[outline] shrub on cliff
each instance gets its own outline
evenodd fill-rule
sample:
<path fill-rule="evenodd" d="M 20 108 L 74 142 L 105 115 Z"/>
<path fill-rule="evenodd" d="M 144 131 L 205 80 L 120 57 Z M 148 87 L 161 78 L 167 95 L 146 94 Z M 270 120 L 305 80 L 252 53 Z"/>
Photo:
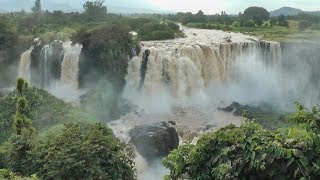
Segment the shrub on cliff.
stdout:
<path fill-rule="evenodd" d="M 80 60 L 80 70 L 79 75 L 80 86 L 84 86 L 88 83 L 92 83 L 96 82 L 101 79 L 107 79 L 111 81 L 118 86 L 121 86 L 125 83 L 124 78 L 126 74 L 128 62 L 128 57 L 132 52 L 133 47 L 134 49 L 134 43 L 129 32 L 129 28 L 121 24 L 116 23 L 100 27 L 90 30 L 81 30 L 74 34 L 72 38 L 73 43 L 77 43 L 82 44 L 82 56 Z"/>
<path fill-rule="evenodd" d="M 38 141 L 31 152 L 32 168 L 39 177 L 45 179 L 125 179 L 134 179 L 135 175 L 132 158 L 132 152 L 126 145 L 119 142 L 114 136 L 111 130 L 101 124 L 71 123 L 65 125 L 63 129 L 58 133 L 56 132 L 48 135 L 43 138 L 38 138 Z"/>
<path fill-rule="evenodd" d="M 180 30 L 179 26 L 171 22 L 165 23 L 151 22 L 153 23 L 148 23 L 143 25 L 139 30 L 138 33 L 139 39 L 145 41 L 154 40 L 158 40 L 173 39 L 177 37 L 182 36 L 182 32 Z"/>
<path fill-rule="evenodd" d="M 316 179 L 320 177 L 320 134 L 312 128 L 306 124 L 311 124 L 311 127 L 318 121 L 313 117 L 317 117 L 318 112 L 301 109 L 290 118 L 299 123 L 303 122 L 305 124 L 294 124 L 292 127 L 280 129 L 275 132 L 268 131 L 261 126 L 253 122 L 247 122 L 238 127 L 231 125 L 221 129 L 214 133 L 207 134 L 200 138 L 196 145 L 183 145 L 173 152 L 163 161 L 165 166 L 171 170 L 170 174 L 166 178 L 177 179 L 185 176 L 194 179 L 235 179 L 245 177 L 252 179 L 273 179 L 277 178 L 286 179 Z"/>

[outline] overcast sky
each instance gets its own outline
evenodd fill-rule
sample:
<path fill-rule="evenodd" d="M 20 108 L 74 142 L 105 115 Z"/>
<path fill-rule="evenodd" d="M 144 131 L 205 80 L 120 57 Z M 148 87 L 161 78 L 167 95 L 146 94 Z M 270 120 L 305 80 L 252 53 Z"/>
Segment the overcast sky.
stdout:
<path fill-rule="evenodd" d="M 246 7 L 253 6 L 260 6 L 264 7 L 269 11 L 277 9 L 284 6 L 288 6 L 298 8 L 304 10 L 311 11 L 316 10 L 320 10 L 320 0 L 106 0 L 107 6 L 117 6 L 135 8 L 139 8 L 161 10 L 166 10 L 178 12 L 183 11 L 187 11 L 196 12 L 201 9 L 207 14 L 217 13 L 224 10 L 228 13 L 237 13 L 244 10 Z M 87 0 L 42 0 L 43 5 L 44 9 L 58 9 L 67 10 L 65 9 L 74 10 L 78 10 L 82 9 L 82 4 Z M 13 10 L 19 10 L 23 9 L 28 10 L 32 7 L 34 0 L 0 0 L 0 9 L 12 11 Z"/>

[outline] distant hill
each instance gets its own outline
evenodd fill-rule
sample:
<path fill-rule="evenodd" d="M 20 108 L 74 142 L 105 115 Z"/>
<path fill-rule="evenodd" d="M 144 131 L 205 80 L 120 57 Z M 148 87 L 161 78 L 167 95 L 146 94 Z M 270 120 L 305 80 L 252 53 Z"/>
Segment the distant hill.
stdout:
<path fill-rule="evenodd" d="M 305 12 L 300 9 L 293 8 L 289 7 L 283 7 L 281 8 L 270 12 L 270 16 L 273 17 L 283 15 L 287 16 L 290 15 L 299 15 L 297 14 Z"/>
<path fill-rule="evenodd" d="M 300 9 L 289 7 L 282 7 L 282 8 L 272 11 L 270 11 L 270 16 L 273 17 L 279 16 L 282 15 L 288 16 L 288 15 L 292 16 L 293 15 L 298 15 L 299 13 L 316 14 L 320 14 L 320 11 L 304 11 Z"/>

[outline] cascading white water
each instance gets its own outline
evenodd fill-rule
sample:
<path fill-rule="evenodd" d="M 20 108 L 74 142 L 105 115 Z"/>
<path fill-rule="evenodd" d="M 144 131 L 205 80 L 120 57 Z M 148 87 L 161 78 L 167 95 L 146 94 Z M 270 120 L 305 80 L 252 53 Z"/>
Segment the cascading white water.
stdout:
<path fill-rule="evenodd" d="M 169 110 L 171 105 L 181 105 L 188 104 L 191 100 L 194 105 L 196 99 L 202 103 L 206 100 L 204 92 L 206 88 L 214 84 L 219 83 L 229 84 L 238 80 L 239 63 L 248 62 L 250 56 L 249 66 L 252 70 L 256 69 L 255 65 L 262 63 L 261 67 L 265 71 L 271 67 L 281 70 L 281 53 L 280 44 L 275 42 L 245 42 L 243 43 L 225 43 L 206 45 L 196 44 L 192 45 L 178 44 L 174 44 L 170 46 L 167 44 L 156 44 L 151 47 L 145 47 L 140 55 L 134 58 L 129 62 L 128 73 L 126 80 L 127 83 L 124 92 L 124 97 L 137 105 L 142 109 L 159 112 L 165 104 L 165 110 Z"/>
<path fill-rule="evenodd" d="M 71 42 L 68 42 L 63 44 L 64 52 L 64 57 L 61 66 L 61 83 L 64 84 L 68 85 L 75 89 L 78 89 L 79 83 L 78 84 L 79 65 L 79 58 L 81 51 L 81 46 L 77 44 L 73 46 Z"/>
<path fill-rule="evenodd" d="M 40 54 L 38 54 L 39 58 L 39 61 L 33 61 L 31 58 L 31 52 L 35 49 L 32 47 L 27 51 L 22 54 L 19 67 L 19 76 L 27 80 L 37 86 L 44 88 L 56 96 L 74 104 L 79 104 L 79 98 L 85 91 L 79 90 L 78 76 L 79 72 L 79 58 L 81 51 L 81 46 L 77 44 L 73 46 L 71 42 L 62 43 L 61 41 L 53 41 L 53 42 L 44 46 L 41 50 Z M 34 64 L 32 69 L 30 68 L 31 64 L 31 60 Z M 32 82 L 31 82 L 31 73 L 32 75 Z"/>
<path fill-rule="evenodd" d="M 34 48 L 33 45 L 30 49 L 21 54 L 19 68 L 19 72 L 18 77 L 24 78 L 26 80 L 30 82 L 31 78 L 31 73 L 30 69 L 31 63 L 31 54 Z"/>
<path fill-rule="evenodd" d="M 51 78 L 50 65 L 51 64 L 50 59 L 52 59 L 52 48 L 51 44 L 47 44 L 42 48 L 40 56 L 44 59 L 41 59 L 40 66 L 40 70 L 42 77 L 42 81 L 41 83 L 43 87 L 50 85 Z"/>

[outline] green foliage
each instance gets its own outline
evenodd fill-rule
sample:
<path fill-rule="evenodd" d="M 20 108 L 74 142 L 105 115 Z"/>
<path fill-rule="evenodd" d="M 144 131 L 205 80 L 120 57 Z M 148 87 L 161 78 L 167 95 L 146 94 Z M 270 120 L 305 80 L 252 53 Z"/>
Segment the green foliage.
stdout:
<path fill-rule="evenodd" d="M 32 169 L 30 169 L 32 163 L 29 158 L 30 156 L 29 150 L 30 152 L 33 146 L 34 134 L 30 133 L 31 132 L 26 129 L 22 129 L 24 130 L 18 135 L 13 135 L 9 138 L 7 142 L 5 142 L 3 147 L 3 153 L 4 157 L 2 160 L 3 165 L 4 164 L 5 168 L 9 169 L 14 172 L 18 173 L 22 175 L 26 175 L 33 174 L 32 172 L 31 174 Z"/>
<path fill-rule="evenodd" d="M 301 124 L 310 129 L 314 131 L 319 131 L 320 129 L 320 108 L 319 106 L 315 106 L 310 110 L 309 110 L 305 107 L 302 105 L 298 103 L 296 103 L 296 107 L 297 111 L 288 117 L 289 120 L 295 123 L 297 123 Z"/>
<path fill-rule="evenodd" d="M 154 40 L 158 40 L 173 39 L 182 35 L 182 33 L 180 30 L 179 26 L 173 23 L 169 22 L 167 23 L 149 23 L 142 26 L 141 29 L 139 29 L 138 33 L 139 39 L 145 41 Z"/>
<path fill-rule="evenodd" d="M 248 20 L 243 22 L 243 27 L 255 27 L 255 24 L 253 20 Z"/>
<path fill-rule="evenodd" d="M 101 79 L 108 80 L 112 83 L 117 87 L 122 87 L 124 84 L 124 76 L 125 78 L 128 62 L 128 55 L 132 54 L 132 50 L 134 47 L 134 43 L 129 32 L 129 27 L 116 23 L 112 23 L 114 24 L 106 25 L 90 30 L 81 30 L 74 34 L 72 38 L 73 43 L 77 43 L 82 44 L 82 57 L 80 60 L 80 75 L 79 79 L 81 87 L 85 86 L 84 82 L 90 82 L 94 83 Z"/>
<path fill-rule="evenodd" d="M 0 179 L 16 180 L 38 180 L 37 176 L 35 175 L 30 176 L 32 177 L 23 177 L 19 176 L 12 172 L 6 169 L 0 169 Z"/>
<path fill-rule="evenodd" d="M 131 28 L 131 30 L 136 31 L 138 32 L 141 27 L 145 24 L 152 23 L 157 23 L 158 21 L 158 20 L 150 18 L 128 18 L 127 21 L 128 24 Z"/>
<path fill-rule="evenodd" d="M 38 15 L 42 13 L 41 0 L 35 0 L 35 3 L 33 7 L 32 6 L 32 11 L 36 14 Z"/>
<path fill-rule="evenodd" d="M 106 17 L 107 9 L 107 7 L 102 4 L 104 4 L 104 0 L 96 0 L 94 1 L 87 1 L 83 6 L 85 13 L 90 21 L 95 21 L 100 20 Z"/>
<path fill-rule="evenodd" d="M 133 168 L 133 162 L 131 159 L 132 151 L 127 149 L 127 146 L 119 142 L 114 136 L 111 130 L 100 124 L 96 124 L 92 125 L 84 123 L 79 123 L 75 124 L 66 124 L 61 133 L 56 134 L 40 139 L 36 146 L 31 152 L 33 163 L 32 168 L 40 178 L 47 179 L 134 179 L 135 175 L 135 172 Z"/>
<path fill-rule="evenodd" d="M 11 75 L 16 71 L 11 67 L 15 65 L 15 60 L 18 59 L 19 55 L 17 48 L 18 36 L 16 33 L 11 30 L 10 31 L 9 19 L 0 14 L 0 88 L 3 87 L 10 85 L 14 82 L 14 76 Z"/>
<path fill-rule="evenodd" d="M 24 80 L 20 79 L 16 86 L 22 88 L 20 94 L 17 90 L 5 97 L 0 103 L 0 117 L 4 117 L 4 120 L 10 120 L 14 114 L 14 123 L 8 121 L 2 124 L 1 135 L 2 140 L 7 139 L 0 147 L 0 168 L 4 168 L 9 170 L 0 171 L 0 177 L 3 176 L 14 179 L 19 177 L 10 172 L 11 171 L 23 176 L 29 176 L 36 173 L 42 179 L 129 179 L 135 179 L 135 172 L 133 159 L 133 152 L 131 148 L 117 139 L 109 128 L 101 124 L 89 124 L 84 121 L 97 121 L 92 117 L 85 113 L 80 113 L 74 108 L 44 91 L 34 88 L 28 88 Z M 13 125 L 17 133 L 13 133 L 8 140 L 7 138 L 11 131 L 4 132 L 2 129 L 8 128 L 9 124 Z M 37 134 L 35 129 L 31 128 L 31 122 L 28 117 L 34 119 L 35 124 L 41 134 Z M 63 128 L 61 125 L 64 122 L 74 122 L 65 124 Z M 16 111 L 12 110 L 16 102 Z M 42 118 L 50 118 L 48 122 Z M 37 179 L 33 175 L 31 179 Z"/>
<path fill-rule="evenodd" d="M 264 20 L 268 20 L 270 16 L 270 13 L 265 9 L 261 7 L 249 7 L 244 11 L 243 15 L 242 15 L 245 20 L 253 20 L 256 26 L 257 24 L 260 28 L 263 23 Z"/>
<path fill-rule="evenodd" d="M 16 89 L 19 93 L 21 97 L 23 95 L 23 91 L 25 86 L 25 80 L 21 78 L 20 77 L 17 81 L 16 85 Z"/>
<path fill-rule="evenodd" d="M 22 79 L 18 78 L 16 88 L 19 93 L 19 96 L 16 103 L 16 112 L 14 118 L 13 128 L 16 132 L 16 134 L 13 134 L 8 141 L 5 149 L 3 153 L 5 155 L 4 158 L 1 158 L 2 164 L 12 171 L 17 172 L 24 175 L 28 174 L 29 166 L 28 159 L 28 153 L 31 149 L 31 144 L 33 136 L 34 130 L 31 126 L 31 121 L 28 117 L 28 102 L 25 96 L 28 89 L 28 83 Z"/>
<path fill-rule="evenodd" d="M 206 134 L 200 138 L 196 145 L 184 145 L 173 151 L 168 157 L 163 160 L 163 164 L 170 169 L 170 174 L 165 178 L 170 179 L 176 179 L 184 177 L 188 177 L 191 179 L 237 179 L 245 177 L 252 179 L 316 179 L 320 177 L 319 165 L 320 161 L 320 136 L 312 131 L 308 131 L 298 126 L 297 128 L 284 128 L 274 133 L 264 129 L 262 126 L 252 122 L 247 122 L 238 127 L 231 125 L 221 129 L 214 133 Z"/>
<path fill-rule="evenodd" d="M 285 16 L 283 15 L 282 15 L 278 17 L 278 25 L 281 26 L 288 27 L 289 25 L 288 21 L 287 21 Z"/>
<path fill-rule="evenodd" d="M 3 142 L 11 133 L 14 122 L 12 119 L 13 117 L 18 120 L 15 123 L 22 124 L 24 119 L 26 124 L 29 118 L 33 120 L 33 125 L 38 129 L 41 130 L 47 129 L 46 128 L 59 123 L 63 123 L 65 121 L 64 117 L 68 115 L 71 110 L 72 109 L 70 105 L 58 99 L 45 91 L 33 87 L 26 89 L 24 98 L 20 99 L 20 94 L 17 90 L 9 94 L 0 100 L 0 142 Z M 29 108 L 22 108 L 23 115 L 20 113 L 16 114 L 17 100 L 27 102 Z"/>

